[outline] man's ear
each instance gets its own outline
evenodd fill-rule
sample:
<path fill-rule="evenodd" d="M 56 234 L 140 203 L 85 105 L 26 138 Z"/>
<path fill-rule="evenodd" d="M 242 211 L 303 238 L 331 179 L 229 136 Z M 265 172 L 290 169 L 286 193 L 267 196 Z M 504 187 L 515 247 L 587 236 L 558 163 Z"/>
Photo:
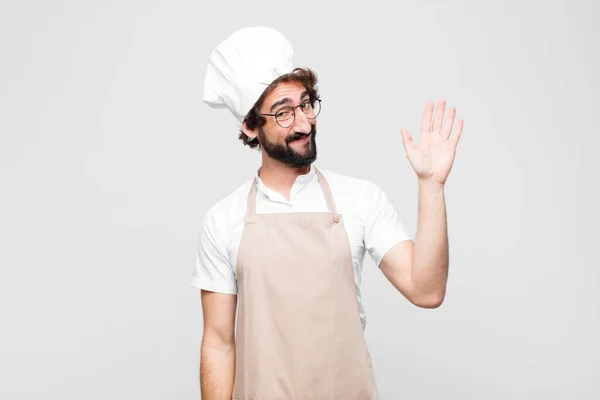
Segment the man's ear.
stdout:
<path fill-rule="evenodd" d="M 257 137 L 258 133 L 258 129 L 250 130 L 247 125 L 245 121 L 244 121 L 241 128 L 244 134 L 245 134 L 252 140 L 253 140 Z"/>

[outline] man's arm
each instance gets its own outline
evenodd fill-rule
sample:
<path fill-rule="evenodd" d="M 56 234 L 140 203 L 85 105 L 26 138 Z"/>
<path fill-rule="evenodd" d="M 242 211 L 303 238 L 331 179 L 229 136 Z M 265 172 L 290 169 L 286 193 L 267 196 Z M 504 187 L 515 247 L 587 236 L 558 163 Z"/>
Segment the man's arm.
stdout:
<path fill-rule="evenodd" d="M 419 199 L 418 224 L 415 242 L 408 240 L 403 241 L 397 244 L 384 256 L 380 265 L 381 270 L 388 279 L 409 301 L 418 306 L 426 308 L 435 308 L 441 305 L 445 297 L 448 272 L 448 246 L 446 209 L 443 184 L 419 180 Z"/>
<path fill-rule="evenodd" d="M 419 202 L 417 234 L 414 245 L 409 241 L 400 242 L 387 253 L 380 264 L 382 270 L 391 283 L 412 302 L 420 307 L 435 308 L 442 304 L 445 297 L 448 272 L 448 246 L 446 212 L 444 193 L 444 186 L 453 164 L 458 143 L 462 134 L 464 123 L 460 118 L 452 131 L 456 114 L 456 108 L 450 108 L 442 127 L 446 104 L 445 100 L 441 100 L 433 117 L 434 102 L 427 102 L 422 118 L 421 137 L 418 145 L 414 144 L 412 137 L 406 129 L 402 129 L 402 140 L 408 160 L 419 179 Z"/>
<path fill-rule="evenodd" d="M 235 318 L 237 302 L 237 295 L 219 293 L 201 290 L 201 297 L 204 320 L 204 330 L 201 348 L 200 381 L 202 400 L 231 400 L 232 396 L 235 373 Z"/>

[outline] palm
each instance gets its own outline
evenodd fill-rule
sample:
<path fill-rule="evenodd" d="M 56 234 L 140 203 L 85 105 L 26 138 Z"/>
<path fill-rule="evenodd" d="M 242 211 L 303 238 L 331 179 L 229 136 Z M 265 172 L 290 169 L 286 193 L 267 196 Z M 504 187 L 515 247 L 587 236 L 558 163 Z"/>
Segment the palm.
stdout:
<path fill-rule="evenodd" d="M 451 137 L 455 114 L 455 109 L 450 109 L 442 129 L 442 124 L 445 108 L 445 102 L 443 99 L 439 104 L 433 120 L 433 101 L 427 104 L 422 118 L 421 135 L 418 145 L 414 145 L 411 135 L 404 129 L 402 130 L 403 140 L 403 144 L 405 148 L 407 157 L 418 178 L 424 180 L 430 180 L 441 184 L 445 183 L 453 164 L 457 145 L 462 132 L 463 121 L 459 119 L 454 133 Z"/>

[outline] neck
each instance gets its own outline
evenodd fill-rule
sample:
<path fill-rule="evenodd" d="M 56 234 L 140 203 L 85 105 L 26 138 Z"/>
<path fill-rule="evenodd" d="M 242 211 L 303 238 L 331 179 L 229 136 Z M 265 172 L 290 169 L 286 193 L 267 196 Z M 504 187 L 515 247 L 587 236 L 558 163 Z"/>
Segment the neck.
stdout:
<path fill-rule="evenodd" d="M 259 175 L 260 178 L 267 187 L 280 193 L 287 199 L 289 200 L 292 186 L 299 175 L 304 175 L 310 172 L 311 166 L 296 168 L 288 166 L 270 158 L 263 152 L 263 157 Z"/>

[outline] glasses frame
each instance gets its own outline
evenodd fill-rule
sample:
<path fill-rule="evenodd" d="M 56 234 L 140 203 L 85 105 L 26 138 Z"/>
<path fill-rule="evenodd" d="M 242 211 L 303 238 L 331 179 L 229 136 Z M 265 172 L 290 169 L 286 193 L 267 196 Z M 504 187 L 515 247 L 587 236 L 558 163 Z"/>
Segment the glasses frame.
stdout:
<path fill-rule="evenodd" d="M 278 125 L 283 128 L 288 128 L 292 126 L 295 122 L 295 117 L 296 113 L 295 109 L 301 106 L 301 105 L 306 102 L 304 101 L 299 104 L 295 106 L 285 106 L 278 110 L 279 111 L 284 108 L 291 108 L 293 117 L 291 124 L 287 126 L 284 126 L 280 124 L 276 117 L 276 114 L 263 114 L 259 113 L 258 115 L 263 116 L 270 116 L 275 117 L 275 120 Z M 321 101 L 322 101 L 319 97 L 314 100 L 319 103 L 319 111 L 313 118 L 306 116 L 307 119 L 312 120 L 316 119 L 319 114 L 320 114 L 321 108 Z"/>

